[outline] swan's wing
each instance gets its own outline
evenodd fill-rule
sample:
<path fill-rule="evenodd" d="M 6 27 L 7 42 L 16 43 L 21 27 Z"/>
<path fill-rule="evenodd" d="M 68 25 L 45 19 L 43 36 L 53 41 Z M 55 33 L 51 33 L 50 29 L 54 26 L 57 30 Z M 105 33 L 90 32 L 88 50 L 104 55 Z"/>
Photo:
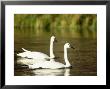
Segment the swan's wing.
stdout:
<path fill-rule="evenodd" d="M 24 57 L 26 57 L 27 56 L 29 52 L 21 52 L 23 53 L 18 53 L 17 56 Z"/>
<path fill-rule="evenodd" d="M 31 69 L 40 68 L 52 69 L 56 69 L 63 68 L 66 66 L 63 64 L 58 62 L 52 61 L 53 62 L 49 61 L 44 61 L 46 62 L 36 62 L 35 64 L 31 65 L 29 65 L 30 70 Z"/>
<path fill-rule="evenodd" d="M 23 51 L 27 52 L 29 51 L 23 48 L 22 49 Z M 30 50 L 29 52 L 31 52 Z"/>
<path fill-rule="evenodd" d="M 30 52 L 30 56 L 33 58 L 38 59 L 49 59 L 49 56 L 47 54 L 40 52 Z"/>
<path fill-rule="evenodd" d="M 54 62 L 53 61 L 52 66 L 53 64 L 52 69 L 57 69 L 66 67 L 65 66 L 65 65 L 59 62 Z"/>
<path fill-rule="evenodd" d="M 59 62 L 51 61 L 46 61 L 43 63 L 42 64 L 40 67 L 44 68 L 55 69 L 64 68 L 65 66 L 65 65 Z"/>
<path fill-rule="evenodd" d="M 18 56 L 25 57 L 31 59 L 32 59 L 41 60 L 39 59 L 48 60 L 49 58 L 49 56 L 48 55 L 41 52 L 32 52 L 26 51 L 28 52 L 23 52 L 16 55 Z"/>

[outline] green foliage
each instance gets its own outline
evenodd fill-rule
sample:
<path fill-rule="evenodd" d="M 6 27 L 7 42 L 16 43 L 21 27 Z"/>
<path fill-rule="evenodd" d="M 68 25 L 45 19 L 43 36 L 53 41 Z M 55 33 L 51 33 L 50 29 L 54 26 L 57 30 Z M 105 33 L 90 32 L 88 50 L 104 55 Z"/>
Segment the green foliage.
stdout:
<path fill-rule="evenodd" d="M 54 32 L 58 32 L 59 33 L 64 34 L 64 32 L 69 32 L 75 34 L 75 33 L 80 35 L 81 36 L 87 37 L 91 36 L 96 37 L 97 29 L 97 15 L 95 14 L 15 14 L 14 17 L 14 27 L 17 28 L 21 28 L 19 29 L 26 28 L 34 29 L 38 30 L 41 29 L 46 32 L 51 32 L 54 28 Z"/>

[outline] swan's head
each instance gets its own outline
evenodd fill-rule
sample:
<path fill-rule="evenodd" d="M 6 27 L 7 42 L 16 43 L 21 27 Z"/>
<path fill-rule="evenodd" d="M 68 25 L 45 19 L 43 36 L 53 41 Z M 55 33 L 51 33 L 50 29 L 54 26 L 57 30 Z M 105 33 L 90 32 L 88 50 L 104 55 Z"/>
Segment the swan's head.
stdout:
<path fill-rule="evenodd" d="M 57 41 L 55 36 L 51 36 L 51 41 L 54 42 L 54 41 L 57 42 Z"/>
<path fill-rule="evenodd" d="M 73 48 L 73 49 L 75 48 L 71 46 L 70 43 L 65 43 L 64 47 L 69 48 Z"/>

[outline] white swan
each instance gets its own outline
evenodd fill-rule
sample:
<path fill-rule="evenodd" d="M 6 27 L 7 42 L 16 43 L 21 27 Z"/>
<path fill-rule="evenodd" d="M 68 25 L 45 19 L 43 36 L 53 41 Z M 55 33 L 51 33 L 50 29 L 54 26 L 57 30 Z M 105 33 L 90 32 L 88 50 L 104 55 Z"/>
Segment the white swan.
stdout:
<path fill-rule="evenodd" d="M 48 55 L 41 52 L 33 52 L 35 51 L 32 52 L 27 50 L 23 48 L 22 48 L 24 52 L 16 54 L 18 55 L 16 56 L 24 57 L 30 59 L 35 59 L 39 61 L 48 61 L 46 60 L 50 59 L 54 60 L 55 56 L 53 52 L 53 44 L 56 40 L 55 36 L 52 36 L 50 40 L 50 58 Z"/>
<path fill-rule="evenodd" d="M 71 67 L 71 65 L 69 61 L 68 62 L 67 52 L 67 48 L 74 48 L 72 47 L 71 47 L 69 43 L 66 43 L 64 46 L 64 59 L 66 64 L 63 64 L 59 62 L 51 61 L 38 62 L 32 65 L 29 65 L 29 68 L 32 69 L 39 68 L 43 68 L 56 69 L 60 68 Z"/>

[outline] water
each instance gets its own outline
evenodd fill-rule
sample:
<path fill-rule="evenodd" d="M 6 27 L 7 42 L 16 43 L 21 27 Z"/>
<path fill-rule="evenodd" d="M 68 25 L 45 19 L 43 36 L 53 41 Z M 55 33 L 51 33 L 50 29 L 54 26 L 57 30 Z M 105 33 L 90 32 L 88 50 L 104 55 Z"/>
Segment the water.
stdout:
<path fill-rule="evenodd" d="M 75 47 L 75 49 L 68 49 L 68 57 L 70 62 L 73 67 L 70 69 L 29 69 L 28 66 L 17 63 L 17 60 L 22 59 L 18 57 L 17 58 L 16 53 L 23 52 L 21 48 L 23 48 L 27 49 L 31 51 L 39 51 L 45 53 L 49 55 L 49 52 L 50 38 L 52 34 L 52 32 L 47 32 L 40 30 L 30 29 L 15 29 L 14 40 L 14 51 L 15 55 L 14 60 L 15 64 L 14 65 L 14 75 L 17 76 L 96 76 L 97 74 L 97 40 L 94 38 L 85 38 L 81 37 L 77 38 L 74 38 L 72 34 L 70 35 L 71 31 L 70 33 L 66 32 L 64 32 L 65 36 L 64 35 L 60 35 L 57 31 L 55 34 L 58 41 L 58 42 L 54 44 L 54 52 L 57 57 L 59 57 L 59 58 L 55 60 L 62 63 L 64 63 L 64 59 L 63 56 L 64 52 L 63 50 L 63 46 L 67 40 L 71 45 Z"/>

